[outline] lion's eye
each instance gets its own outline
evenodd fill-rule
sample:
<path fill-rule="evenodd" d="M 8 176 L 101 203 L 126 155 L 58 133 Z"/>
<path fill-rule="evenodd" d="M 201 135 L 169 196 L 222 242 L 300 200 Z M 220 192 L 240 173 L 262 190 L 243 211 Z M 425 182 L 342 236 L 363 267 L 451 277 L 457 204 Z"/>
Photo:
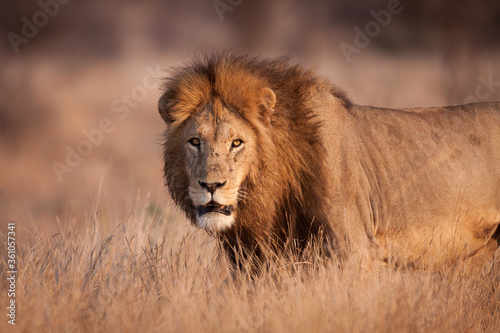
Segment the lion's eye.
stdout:
<path fill-rule="evenodd" d="M 191 145 L 195 147 L 199 147 L 200 145 L 200 140 L 197 138 L 193 138 L 188 141 Z"/>
<path fill-rule="evenodd" d="M 244 142 L 242 140 L 238 139 L 236 141 L 235 139 L 232 143 L 232 147 L 237 147 L 242 146 L 240 145 Z"/>

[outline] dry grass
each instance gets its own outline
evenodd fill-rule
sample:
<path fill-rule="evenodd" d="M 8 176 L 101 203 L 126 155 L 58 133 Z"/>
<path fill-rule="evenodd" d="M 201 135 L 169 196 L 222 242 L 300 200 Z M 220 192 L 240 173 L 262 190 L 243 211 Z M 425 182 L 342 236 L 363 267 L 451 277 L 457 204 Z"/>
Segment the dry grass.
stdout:
<path fill-rule="evenodd" d="M 310 255 L 307 262 L 294 262 L 287 259 L 277 259 L 265 274 L 250 282 L 240 277 L 237 283 L 222 283 L 228 274 L 227 262 L 217 256 L 216 244 L 201 231 L 194 231 L 179 223 L 180 217 L 173 210 L 160 215 L 155 206 L 143 201 L 115 216 L 90 216 L 84 219 L 85 228 L 78 231 L 70 221 L 62 221 L 60 232 L 53 235 L 37 233 L 18 246 L 19 271 L 17 285 L 17 330 L 29 332 L 85 332 L 89 331 L 116 332 L 233 332 L 237 331 L 292 332 L 386 332 L 475 331 L 496 332 L 500 326 L 500 260 L 496 261 L 488 271 L 465 274 L 462 266 L 458 265 L 438 274 L 420 271 L 406 272 L 388 268 L 373 269 L 349 263 L 341 269 L 335 263 Z M 3 256 L 0 264 L 2 287 L 6 287 L 6 264 Z M 8 331 L 6 320 L 1 321 L 0 331 Z M 6 290 L 0 294 L 1 303 L 6 304 Z M 115 224 L 114 232 L 101 232 Z"/>

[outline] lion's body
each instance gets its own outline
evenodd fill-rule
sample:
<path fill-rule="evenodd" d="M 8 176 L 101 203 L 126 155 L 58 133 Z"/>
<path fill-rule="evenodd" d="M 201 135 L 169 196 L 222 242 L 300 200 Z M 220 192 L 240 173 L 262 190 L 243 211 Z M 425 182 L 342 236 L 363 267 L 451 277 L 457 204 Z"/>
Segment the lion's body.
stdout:
<path fill-rule="evenodd" d="M 362 106 L 340 107 L 332 97 L 318 95 L 318 114 L 323 122 L 323 134 L 331 180 L 330 186 L 332 200 L 330 215 L 334 230 L 342 230 L 347 235 L 352 248 L 362 251 L 368 248 L 377 250 L 379 258 L 394 261 L 402 265 L 438 267 L 465 255 L 473 255 L 487 245 L 500 221 L 500 104 L 488 103 L 439 108 L 393 110 Z M 320 105 L 330 100 L 331 105 Z"/>
<path fill-rule="evenodd" d="M 498 233 L 494 234 L 500 221 L 500 105 L 493 103 L 441 108 L 392 110 L 351 104 L 343 93 L 323 79 L 284 60 L 262 61 L 242 56 L 222 55 L 206 59 L 180 70 L 166 82 L 166 91 L 159 103 L 160 112 L 168 125 L 165 147 L 165 178 L 171 194 L 193 223 L 219 235 L 230 255 L 240 248 L 257 252 L 260 245 L 285 243 L 291 237 L 300 248 L 316 236 L 325 235 L 336 254 L 343 258 L 355 253 L 376 255 L 379 259 L 412 266 L 442 265 L 460 257 L 471 256 L 486 248 L 495 250 Z"/>

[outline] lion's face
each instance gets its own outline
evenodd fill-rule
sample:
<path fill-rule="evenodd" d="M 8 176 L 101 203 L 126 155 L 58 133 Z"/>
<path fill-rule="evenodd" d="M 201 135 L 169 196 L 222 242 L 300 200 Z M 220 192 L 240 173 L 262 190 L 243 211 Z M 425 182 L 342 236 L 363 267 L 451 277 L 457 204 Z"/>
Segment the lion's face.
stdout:
<path fill-rule="evenodd" d="M 213 232 L 220 232 L 226 230 L 232 226 L 238 213 L 238 201 L 244 197 L 244 183 L 252 163 L 256 158 L 256 153 L 255 135 L 248 123 L 230 110 L 224 109 L 220 116 L 216 120 L 210 104 L 197 114 L 193 115 L 187 122 L 184 132 L 184 153 L 186 170 L 189 180 L 189 197 L 196 208 L 197 220 L 200 227 Z"/>

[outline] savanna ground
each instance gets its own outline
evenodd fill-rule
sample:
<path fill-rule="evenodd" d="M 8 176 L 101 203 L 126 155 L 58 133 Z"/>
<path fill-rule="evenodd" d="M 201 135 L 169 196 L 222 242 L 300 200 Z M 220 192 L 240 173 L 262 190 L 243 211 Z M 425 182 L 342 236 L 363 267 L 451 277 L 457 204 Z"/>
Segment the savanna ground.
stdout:
<path fill-rule="evenodd" d="M 239 7 L 222 23 L 209 4 L 204 13 L 188 4 L 156 4 L 161 10 L 131 2 L 117 10 L 109 3 L 89 1 L 90 5 L 70 2 L 39 35 L 14 55 L 8 44 L 0 47 L 0 310 L 0 332 L 45 332 L 232 332 L 236 331 L 291 332 L 497 332 L 500 325 L 500 259 L 493 260 L 485 270 L 469 272 L 466 263 L 459 263 L 441 272 L 410 271 L 349 263 L 340 269 L 336 263 L 318 257 L 313 250 L 306 259 L 276 259 L 267 272 L 251 283 L 242 279 L 239 284 L 222 284 L 229 272 L 226 260 L 218 255 L 217 244 L 202 231 L 190 226 L 168 197 L 162 181 L 161 138 L 164 125 L 156 110 L 161 71 L 178 64 L 201 45 L 216 45 L 236 30 L 236 39 L 245 40 L 247 29 L 238 30 L 239 15 L 246 28 L 255 26 L 251 13 L 261 20 L 260 10 L 268 6 L 266 1 L 252 1 L 263 8 Z M 311 8 L 292 10 L 285 4 L 300 2 L 279 1 L 265 15 L 284 14 L 259 25 L 257 38 L 263 44 L 252 51 L 266 55 L 294 53 L 297 60 L 321 73 L 346 90 L 356 103 L 388 107 L 404 107 L 461 104 L 471 98 L 487 101 L 500 100 L 499 51 L 493 48 L 454 50 L 454 42 L 447 50 L 395 52 L 380 51 L 375 42 L 403 44 L 399 30 L 404 21 L 395 16 L 392 23 L 348 64 L 338 48 L 340 41 L 352 42 L 352 27 L 366 23 L 371 7 L 359 9 L 361 19 L 326 28 L 313 25 L 325 19 L 322 6 L 304 22 L 297 19 Z M 8 325 L 7 236 L 9 222 L 15 222 L 17 263 L 16 292 L 16 326 Z M 95 137 L 89 153 L 58 177 L 52 163 L 66 164 L 68 148 L 75 150 L 104 119 L 108 119 L 107 132 Z M 6 10 L 0 28 L 20 31 L 20 17 L 32 15 L 39 5 L 33 4 L 32 12 Z M 339 8 L 339 18 L 354 12 Z M 425 25 L 424 37 L 432 33 L 431 26 Z M 315 32 L 303 33 L 303 25 Z M 188 45 L 180 45 L 179 39 L 189 41 Z M 485 37 L 476 33 L 474 40 Z"/>

